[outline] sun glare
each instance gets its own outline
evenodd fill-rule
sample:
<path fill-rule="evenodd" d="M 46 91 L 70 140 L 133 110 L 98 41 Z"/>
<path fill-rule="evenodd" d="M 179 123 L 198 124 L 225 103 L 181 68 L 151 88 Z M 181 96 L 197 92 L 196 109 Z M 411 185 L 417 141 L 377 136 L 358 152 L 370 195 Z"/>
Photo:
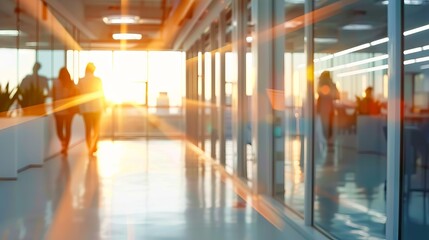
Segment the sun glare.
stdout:
<path fill-rule="evenodd" d="M 160 92 L 167 92 L 169 97 L 171 106 L 180 106 L 182 97 L 181 85 L 184 77 L 184 66 L 181 52 L 165 51 L 161 52 L 141 51 L 79 51 L 79 62 L 71 64 L 68 67 L 72 75 L 79 75 L 81 78 L 84 74 L 85 67 L 88 62 L 93 62 L 97 68 L 94 74 L 102 79 L 105 96 L 108 102 L 119 104 L 123 103 L 136 104 L 146 104 L 146 92 L 148 92 L 148 103 L 152 106 L 156 105 L 156 99 Z M 78 77 L 73 77 L 76 81 Z M 145 90 L 148 86 L 148 91 Z"/>

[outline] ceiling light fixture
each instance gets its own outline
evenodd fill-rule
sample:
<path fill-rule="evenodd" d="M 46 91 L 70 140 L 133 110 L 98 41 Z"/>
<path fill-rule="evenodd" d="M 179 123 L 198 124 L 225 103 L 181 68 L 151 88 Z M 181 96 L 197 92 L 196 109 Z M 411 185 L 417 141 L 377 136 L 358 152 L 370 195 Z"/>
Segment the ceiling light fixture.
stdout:
<path fill-rule="evenodd" d="M 138 40 L 142 39 L 142 35 L 141 34 L 133 33 L 116 33 L 112 35 L 112 38 L 116 40 Z"/>
<path fill-rule="evenodd" d="M 114 15 L 112 16 L 108 16 L 103 18 L 103 22 L 106 24 L 137 24 L 140 19 L 140 17 L 131 15 Z"/>
<path fill-rule="evenodd" d="M 47 42 L 27 42 L 26 41 L 25 46 L 30 47 L 48 47 L 51 45 Z"/>
<path fill-rule="evenodd" d="M 327 38 L 320 37 L 316 37 L 315 39 L 314 37 L 314 41 L 315 43 L 328 44 L 337 43 L 338 41 L 338 39 L 336 38 L 331 38 L 325 37 Z"/>
<path fill-rule="evenodd" d="M 429 2 L 426 0 L 404 0 L 404 4 L 409 5 L 421 5 L 426 4 Z M 384 5 L 388 5 L 389 0 L 383 0 L 381 3 Z"/>
<path fill-rule="evenodd" d="M 425 56 L 427 57 L 416 58 L 415 61 L 417 63 L 429 61 L 429 56 Z"/>
<path fill-rule="evenodd" d="M 160 24 L 162 23 L 161 19 L 152 19 L 146 18 L 142 18 L 137 22 L 140 24 Z"/>
<path fill-rule="evenodd" d="M 379 39 L 371 42 L 370 45 L 373 46 L 388 42 L 389 39 L 386 37 L 385 38 Z"/>
<path fill-rule="evenodd" d="M 380 66 L 379 66 L 363 69 L 352 71 L 344 73 L 341 73 L 336 76 L 340 77 L 345 77 L 359 74 L 371 72 L 375 71 L 384 70 L 388 68 L 388 65 L 382 65 Z"/>
<path fill-rule="evenodd" d="M 343 30 L 358 31 L 366 30 L 370 30 L 374 28 L 372 25 L 368 24 L 364 24 L 358 23 L 360 24 L 355 23 L 353 24 L 344 25 L 342 28 Z"/>
<path fill-rule="evenodd" d="M 336 57 L 347 54 L 355 52 L 373 46 L 388 42 L 389 39 L 387 37 L 379 39 L 373 41 L 369 43 L 363 44 L 359 46 L 354 47 L 335 53 L 334 52 L 334 57 Z M 408 36 L 424 31 L 429 30 L 429 24 L 422 26 L 412 29 L 408 30 L 403 33 L 404 36 Z M 324 61 L 326 59 L 315 59 L 313 60 L 315 63 L 320 61 Z M 427 45 L 422 47 L 423 50 L 427 50 L 429 49 L 429 45 Z"/>
<path fill-rule="evenodd" d="M 305 2 L 305 0 L 285 0 L 285 3 L 296 4 L 304 4 Z M 317 2 L 320 0 L 315 0 Z"/>
<path fill-rule="evenodd" d="M 21 32 L 18 30 L 0 30 L 0 36 L 9 36 L 14 37 L 19 36 Z"/>
<path fill-rule="evenodd" d="M 417 33 L 428 30 L 429 28 L 429 24 L 426 25 L 412 29 L 404 32 L 403 35 L 406 36 L 407 36 Z"/>
<path fill-rule="evenodd" d="M 285 0 L 286 3 L 297 4 L 302 4 L 306 1 L 304 0 Z"/>
<path fill-rule="evenodd" d="M 408 59 L 410 60 L 405 60 L 403 64 L 406 65 L 412 64 L 416 62 L 416 59 Z"/>
<path fill-rule="evenodd" d="M 404 55 L 406 55 L 414 53 L 420 52 L 424 49 L 421 47 L 416 47 L 418 48 L 407 49 L 409 50 L 404 50 Z"/>
<path fill-rule="evenodd" d="M 145 18 L 143 19 L 138 16 L 132 15 L 111 15 L 113 16 L 108 16 L 103 18 L 103 22 L 106 24 L 112 25 L 117 24 L 161 24 L 161 20 L 159 19 L 153 19 Z"/>
<path fill-rule="evenodd" d="M 326 69 L 326 70 L 331 71 L 335 71 L 347 68 L 358 66 L 360 65 L 369 63 L 383 60 L 388 59 L 388 55 L 384 54 L 376 57 L 366 59 L 353 62 L 341 65 L 337 65 L 337 66 Z M 419 52 L 429 50 L 429 45 L 426 45 L 426 46 L 409 49 L 408 49 L 404 51 L 404 55 L 408 55 Z M 315 63 L 321 60 L 318 59 L 314 59 L 314 63 Z M 415 58 L 415 61 L 422 61 L 420 60 L 416 60 Z"/>
<path fill-rule="evenodd" d="M 253 37 L 251 36 L 247 36 L 246 38 L 246 42 L 249 43 L 251 43 L 253 41 Z"/>
<path fill-rule="evenodd" d="M 333 58 L 335 56 L 331 54 L 328 55 L 321 58 L 319 59 L 322 61 L 328 60 Z"/>
<path fill-rule="evenodd" d="M 370 45 L 371 44 L 368 43 L 364 44 L 351 48 L 335 53 L 334 54 L 335 58 L 336 57 L 348 54 L 354 52 L 365 49 L 366 48 L 370 47 Z"/>
<path fill-rule="evenodd" d="M 369 68 L 343 73 L 338 74 L 338 77 L 345 77 L 349 76 L 354 75 L 371 72 L 381 70 L 388 69 L 388 65 L 386 64 L 387 65 L 383 65 Z M 409 65 L 412 64 L 425 62 L 429 61 L 429 56 L 424 57 L 406 60 L 402 63 L 405 65 Z M 422 65 L 421 67 L 425 66 L 426 65 Z"/>

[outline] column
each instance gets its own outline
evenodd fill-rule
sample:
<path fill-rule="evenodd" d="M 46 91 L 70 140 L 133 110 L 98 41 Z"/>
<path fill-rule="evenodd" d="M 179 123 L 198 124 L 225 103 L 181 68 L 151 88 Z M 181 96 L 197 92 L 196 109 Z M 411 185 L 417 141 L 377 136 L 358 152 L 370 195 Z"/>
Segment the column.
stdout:
<path fill-rule="evenodd" d="M 216 160 L 216 152 L 217 130 L 217 111 L 218 111 L 216 103 L 216 78 L 215 57 L 215 53 L 217 49 L 216 32 L 216 24 L 212 23 L 210 27 L 210 39 L 211 61 L 211 157 Z"/>
<path fill-rule="evenodd" d="M 246 40 L 248 23 L 247 18 L 247 0 L 235 0 L 232 3 L 233 30 L 232 28 L 232 51 L 234 60 L 235 74 L 235 79 L 233 79 L 232 108 L 232 123 L 234 152 L 234 163 L 233 168 L 235 173 L 240 177 L 247 178 L 247 172 L 246 145 L 245 138 L 247 119 L 247 111 L 248 111 L 246 95 L 246 56 L 247 44 Z"/>
<path fill-rule="evenodd" d="M 220 14 L 219 18 L 218 35 L 218 42 L 219 46 L 218 47 L 220 55 L 220 69 L 219 73 L 220 75 L 219 92 L 220 90 L 218 104 L 219 107 L 218 122 L 219 150 L 219 155 L 218 159 L 223 166 L 225 166 L 226 151 L 225 150 L 226 139 L 225 134 L 225 116 L 226 104 L 225 81 L 225 46 L 226 24 L 226 14 L 224 9 Z"/>
<path fill-rule="evenodd" d="M 273 138 L 274 143 L 273 148 L 274 166 L 276 174 L 275 179 L 282 179 L 283 181 L 279 182 L 275 180 L 277 195 L 279 192 L 284 195 L 284 181 L 285 147 L 285 93 L 285 89 L 284 85 L 285 81 L 284 77 L 285 75 L 284 71 L 285 41 L 285 30 L 284 26 L 285 18 L 285 11 L 284 0 L 273 0 L 274 7 L 273 10 L 273 57 L 274 61 L 273 68 L 273 89 L 269 96 L 272 100 L 274 118 L 273 121 Z"/>
<path fill-rule="evenodd" d="M 252 49 L 254 80 L 252 103 L 252 144 L 254 145 L 255 157 L 254 176 L 253 181 L 254 191 L 259 194 L 272 195 L 273 184 L 272 180 L 273 176 L 273 144 L 272 125 L 273 111 L 268 97 L 267 90 L 273 88 L 273 67 L 272 18 L 273 9 L 272 0 L 262 1 L 256 0 L 252 0 L 252 22 L 255 28 L 255 32 L 252 44 Z"/>
<path fill-rule="evenodd" d="M 402 140 L 403 108 L 401 102 L 403 99 L 403 82 L 404 70 L 403 63 L 404 59 L 403 52 L 404 49 L 402 32 L 404 28 L 402 19 L 404 10 L 403 1 L 389 1 L 388 6 L 388 36 L 389 40 L 388 45 L 388 95 L 387 150 L 387 170 L 386 213 L 387 217 L 386 226 L 386 239 L 400 239 L 400 230 L 401 226 L 400 222 L 401 210 L 401 160 L 403 151 L 402 146 Z"/>
<path fill-rule="evenodd" d="M 206 121 L 205 122 L 206 116 L 206 112 L 205 91 L 205 47 L 204 43 L 205 43 L 204 39 L 204 35 L 201 36 L 199 50 L 201 53 L 201 90 L 202 88 L 201 98 L 199 102 L 200 109 L 201 109 L 200 129 L 201 139 L 201 147 L 202 151 L 205 151 L 205 147 Z"/>
<path fill-rule="evenodd" d="M 314 38 L 313 17 L 312 13 L 314 8 L 313 1 L 306 1 L 305 6 L 305 39 L 306 39 L 304 52 L 306 56 L 307 80 L 306 99 L 304 103 L 304 168 L 305 178 L 304 182 L 305 186 L 304 203 L 305 207 L 304 212 L 304 221 L 306 226 L 311 226 L 313 222 L 313 193 L 314 188 L 313 184 L 314 156 L 314 127 L 315 111 L 314 104 L 315 100 L 314 95 L 314 67 L 313 63 L 314 47 L 313 36 Z"/>

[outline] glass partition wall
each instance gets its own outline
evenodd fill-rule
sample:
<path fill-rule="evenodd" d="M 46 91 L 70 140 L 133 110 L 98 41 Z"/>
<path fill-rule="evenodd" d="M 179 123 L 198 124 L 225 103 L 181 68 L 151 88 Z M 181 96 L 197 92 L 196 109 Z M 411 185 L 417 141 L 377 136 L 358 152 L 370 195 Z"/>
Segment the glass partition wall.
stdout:
<path fill-rule="evenodd" d="M 429 235 L 429 157 L 428 153 L 429 139 L 429 56 L 429 18 L 426 16 L 429 9 L 428 3 L 421 5 L 417 4 L 409 4 L 405 1 L 403 18 L 404 26 L 403 40 L 404 44 L 404 71 L 402 81 L 402 90 L 404 106 L 404 121 L 402 127 L 403 141 L 402 178 L 401 186 L 402 188 L 401 207 L 402 211 L 401 226 L 401 237 L 404 239 L 423 239 Z"/>
<path fill-rule="evenodd" d="M 310 226 L 330 239 L 421 239 L 428 234 L 428 183 L 427 130 L 429 122 L 425 115 L 429 111 L 428 84 L 429 59 L 425 54 L 428 49 L 426 13 L 429 5 L 429 1 L 389 1 L 359 0 L 355 1 L 319 0 L 279 0 L 259 1 L 253 0 L 249 6 L 256 15 L 249 18 L 249 45 L 253 46 L 251 56 L 246 64 L 251 86 L 246 94 L 251 107 L 247 112 L 252 122 L 247 153 L 254 154 L 254 163 L 247 163 L 247 177 L 252 178 L 251 173 L 257 173 L 250 187 L 259 194 L 273 197 L 299 217 L 304 225 Z M 282 28 L 284 45 L 283 88 L 279 91 L 272 91 L 276 71 L 275 32 Z M 226 56 L 226 106 L 230 95 L 234 103 L 237 51 L 233 48 Z M 272 105 L 272 114 L 265 117 L 269 120 L 267 126 L 261 117 L 250 112 L 259 110 L 254 106 L 267 106 L 265 101 L 277 100 L 280 94 L 284 105 Z M 395 74 L 402 71 L 401 60 L 392 61 L 394 51 L 403 47 L 403 76 Z M 227 143 L 227 169 L 230 161 L 234 164 L 240 160 L 237 155 L 231 154 Z M 234 117 L 230 121 L 226 112 L 224 129 L 228 143 L 229 135 L 229 120 L 234 127 Z M 275 23 L 279 5 L 284 9 L 284 23 Z M 260 142 L 260 135 L 268 132 L 269 138 L 264 139 L 273 143 L 269 146 Z M 405 29 L 395 38 L 391 37 L 399 30 L 402 19 Z M 284 144 L 284 151 L 279 158 L 278 144 Z M 402 118 L 388 107 L 404 112 Z M 232 168 L 234 175 L 243 176 L 239 169 Z M 275 115 L 280 108 L 284 120 Z M 234 10 L 234 4 L 231 19 L 238 19 Z M 392 173 L 395 169 L 401 172 L 401 177 Z M 247 2 L 243 0 L 236 0 L 233 4 Z M 232 131 L 232 140 L 239 134 Z M 230 29 L 240 22 L 234 20 Z M 260 152 L 270 153 L 260 158 Z M 220 22 L 218 17 L 211 24 Z M 232 109 L 232 115 L 240 109 Z M 246 119 L 241 115 L 237 121 Z"/>
<path fill-rule="evenodd" d="M 44 77 L 47 81 L 48 88 L 44 91 L 46 103 L 52 102 L 49 92 L 52 86 L 52 81 L 56 79 L 60 68 L 65 67 L 67 62 L 73 62 L 74 55 L 66 54 L 68 50 L 76 50 L 80 49 L 79 38 L 80 33 L 74 26 L 72 22 L 66 19 L 47 3 L 44 1 L 20 1 L 5 0 L 0 3 L 2 18 L 0 25 L 0 84 L 3 88 L 9 83 L 9 89 L 13 94 L 17 88 L 25 77 L 31 75 L 36 71 L 39 76 Z M 20 116 L 25 113 L 19 108 L 27 106 L 21 106 L 15 101 L 12 105 L 2 109 L 2 115 L 10 117 L 15 117 Z M 42 112 L 49 110 L 49 105 Z"/>
<path fill-rule="evenodd" d="M 333 237 L 342 239 L 361 238 L 384 238 L 386 218 L 385 209 L 386 159 L 386 135 L 384 130 L 387 125 L 386 105 L 387 91 L 383 82 L 387 72 L 387 45 L 385 40 L 387 36 L 387 9 L 385 5 L 369 0 L 361 0 L 343 4 L 342 11 L 334 12 L 314 24 L 314 89 L 315 97 L 314 140 L 314 225 Z M 327 9 L 335 4 L 342 4 L 340 1 L 315 1 L 315 11 Z"/>
<path fill-rule="evenodd" d="M 276 160 L 274 164 L 275 197 L 284 203 L 293 210 L 302 215 L 304 214 L 304 110 L 304 105 L 306 90 L 306 60 L 304 50 L 304 29 L 302 23 L 294 22 L 294 19 L 304 14 L 304 5 L 285 2 L 285 43 L 284 66 L 284 88 L 283 95 L 285 104 L 283 109 L 284 120 L 283 124 L 284 134 L 278 133 L 282 140 L 277 136 L 274 137 L 275 141 L 284 142 L 284 156 Z"/>
<path fill-rule="evenodd" d="M 202 131 L 205 150 L 212 157 L 218 159 L 221 146 L 226 150 L 226 166 L 230 173 L 245 176 L 255 184 L 251 186 L 259 194 L 276 199 L 300 218 L 302 225 L 307 225 L 333 239 L 423 239 L 429 234 L 428 185 L 428 128 L 429 96 L 428 19 L 429 1 L 407 1 L 357 0 L 353 1 L 319 0 L 280 0 L 254 1 L 237 0 L 249 7 L 267 7 L 265 18 L 248 14 L 250 19 L 257 18 L 263 22 L 249 21 L 247 32 L 250 36 L 245 49 L 253 51 L 245 58 L 247 115 L 252 122 L 248 138 L 243 138 L 248 154 L 239 161 L 247 161 L 238 165 L 232 127 L 234 123 L 232 103 L 236 89 L 236 52 L 226 46 L 235 44 L 231 35 L 235 13 L 230 6 L 222 5 L 223 10 L 227 9 L 224 42 L 219 39 L 219 19 L 214 19 L 203 31 L 202 46 L 194 44 L 192 52 L 200 66 L 196 65 L 196 97 L 204 102 Z M 182 106 L 185 77 L 183 52 L 130 52 L 90 50 L 89 40 L 69 21 L 44 1 L 22 1 L 2 0 L 0 4 L 2 19 L 0 23 L 0 81 L 2 88 L 8 83 L 13 92 L 23 79 L 33 72 L 34 63 L 40 62 L 39 74 L 45 76 L 50 87 L 60 68 L 66 65 L 75 81 L 81 76 L 87 62 L 92 60 L 98 67 L 98 74 L 106 84 L 106 96 L 114 102 L 128 101 L 148 105 L 157 105 L 157 92 L 167 92 L 170 98 L 170 105 Z M 268 87 L 256 95 L 257 83 L 273 81 L 272 73 L 275 62 L 267 67 L 265 76 L 255 74 L 258 66 L 273 60 L 273 48 L 268 48 L 265 44 L 275 44 L 275 38 L 259 39 L 264 36 L 260 26 L 269 22 L 271 30 L 278 27 L 272 20 L 277 5 L 281 5 L 285 16 L 282 24 L 284 41 L 283 89 L 278 94 L 285 104 L 271 107 L 282 110 L 283 122 L 265 115 L 266 119 L 255 119 L 253 102 L 269 101 L 261 92 L 268 95 L 272 89 Z M 274 148 L 261 149 L 261 142 L 254 141 L 262 124 L 255 120 L 262 120 L 273 144 L 282 143 L 285 149 L 281 156 L 271 155 L 263 159 L 254 154 L 263 151 L 272 153 Z M 121 60 L 130 56 L 142 64 L 138 73 L 127 76 L 116 70 L 127 68 Z M 156 75 L 161 64 L 178 67 L 168 70 L 177 77 L 172 85 L 166 72 Z M 390 61 L 393 57 L 391 46 L 399 46 L 404 62 Z M 16 104 L 4 112 L 10 117 L 21 116 Z M 401 28 L 394 20 L 404 24 L 398 38 L 391 38 L 391 31 Z M 397 119 L 388 108 L 400 108 L 403 114 Z M 304 114 L 309 106 L 315 107 L 310 119 L 305 119 Z M 224 124 L 221 130 L 219 122 L 219 111 L 224 111 Z M 117 91 L 134 93 L 129 95 L 119 94 L 130 98 L 118 99 Z M 224 133 L 227 145 L 220 146 L 219 136 Z M 401 176 L 391 174 L 393 164 L 400 170 Z M 220 85 L 222 67 L 226 76 L 224 87 Z M 399 236 L 389 233 L 396 222 Z M 151 94 L 149 79 L 158 82 Z M 393 148 L 392 140 L 399 140 L 402 145 Z M 233 167 L 239 165 L 245 167 L 246 174 Z M 273 171 L 266 174 L 259 169 L 264 167 Z M 221 58 L 220 51 L 226 51 L 224 62 Z M 400 92 L 400 96 L 392 95 L 391 89 Z M 390 74 L 397 69 L 403 72 L 399 75 Z M 221 89 L 224 89 L 225 97 L 223 106 Z M 398 204 L 389 204 L 396 196 Z M 254 49 L 267 58 L 255 55 Z M 396 13 L 387 8 L 404 10 Z M 263 9 L 251 9 L 256 11 L 260 16 Z M 242 114 L 236 120 L 246 120 Z M 314 18 L 306 23 L 309 14 Z M 400 79 L 400 84 L 396 85 L 395 79 Z M 392 152 L 399 156 L 393 159 Z M 401 186 L 393 185 L 396 180 Z M 88 51 L 81 51 L 81 45 Z M 310 82 L 312 89 L 306 88 Z"/>

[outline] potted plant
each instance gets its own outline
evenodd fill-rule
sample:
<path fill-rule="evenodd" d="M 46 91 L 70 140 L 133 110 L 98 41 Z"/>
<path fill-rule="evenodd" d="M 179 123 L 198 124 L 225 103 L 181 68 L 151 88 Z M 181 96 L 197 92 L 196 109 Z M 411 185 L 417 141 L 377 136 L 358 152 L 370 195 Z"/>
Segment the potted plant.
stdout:
<path fill-rule="evenodd" d="M 10 90 L 9 87 L 9 83 L 7 83 L 4 89 L 3 89 L 0 84 L 0 117 L 6 117 L 8 116 L 8 112 L 10 108 L 17 98 L 18 94 L 17 95 L 18 92 L 16 90 L 14 94 L 14 89 Z"/>
<path fill-rule="evenodd" d="M 23 110 L 23 115 L 44 115 L 46 112 L 45 105 L 45 101 L 47 96 L 44 94 L 43 89 L 35 87 L 32 83 L 29 88 L 24 89 L 20 88 L 18 88 L 18 95 L 17 99 L 19 104 Z"/>

